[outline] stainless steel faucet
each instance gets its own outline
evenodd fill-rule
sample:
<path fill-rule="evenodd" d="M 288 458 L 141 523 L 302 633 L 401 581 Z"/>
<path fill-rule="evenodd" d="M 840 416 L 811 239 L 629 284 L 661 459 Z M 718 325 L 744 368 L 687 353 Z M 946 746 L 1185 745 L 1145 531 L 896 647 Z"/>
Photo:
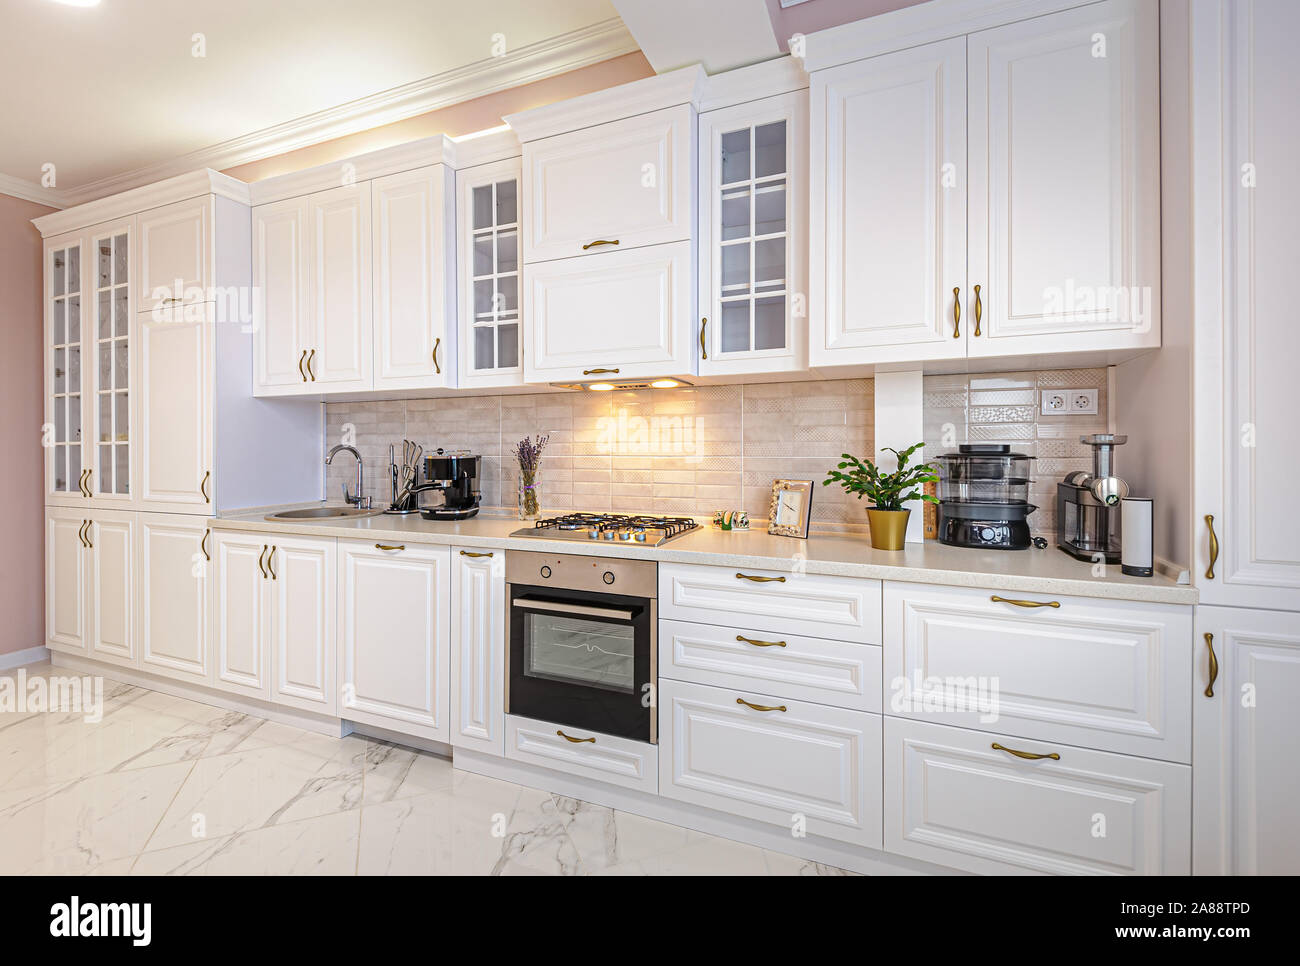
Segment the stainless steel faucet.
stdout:
<path fill-rule="evenodd" d="M 340 444 L 333 447 L 329 452 L 324 461 L 326 465 L 331 465 L 334 458 L 341 450 L 349 453 L 355 458 L 357 471 L 355 496 L 349 495 L 347 483 L 343 483 L 343 495 L 346 503 L 361 508 L 368 508 L 369 500 L 363 497 L 363 463 L 362 456 L 356 448 L 349 445 Z"/>

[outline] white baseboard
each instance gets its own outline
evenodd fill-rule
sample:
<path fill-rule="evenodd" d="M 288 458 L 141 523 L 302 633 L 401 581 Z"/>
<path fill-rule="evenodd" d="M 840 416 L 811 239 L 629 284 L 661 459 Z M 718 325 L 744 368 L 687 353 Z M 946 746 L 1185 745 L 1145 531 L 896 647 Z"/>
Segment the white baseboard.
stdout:
<path fill-rule="evenodd" d="M 42 663 L 50 659 L 50 651 L 43 645 L 8 653 L 0 654 L 0 671 L 8 670 L 29 664 Z"/>

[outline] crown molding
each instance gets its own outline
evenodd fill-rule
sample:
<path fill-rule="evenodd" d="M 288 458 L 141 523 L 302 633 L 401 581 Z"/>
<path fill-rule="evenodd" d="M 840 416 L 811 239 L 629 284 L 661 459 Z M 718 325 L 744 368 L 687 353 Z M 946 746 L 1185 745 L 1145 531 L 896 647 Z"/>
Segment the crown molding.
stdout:
<path fill-rule="evenodd" d="M 514 131 L 507 126 L 502 127 L 453 138 L 457 169 L 480 165 L 522 156 L 522 146 Z"/>
<path fill-rule="evenodd" d="M 441 164 L 454 168 L 456 164 L 456 146 L 445 134 L 428 137 L 251 183 L 249 189 L 250 204 L 257 206 L 363 181 L 367 181 L 418 168 Z"/>
<path fill-rule="evenodd" d="M 697 107 L 708 79 L 703 67 L 698 64 L 506 116 L 504 120 L 524 142 L 593 126 L 666 108 L 687 104 Z"/>
<path fill-rule="evenodd" d="M 715 74 L 708 77 L 699 106 L 701 113 L 808 88 L 809 79 L 800 60 L 787 54 L 764 62 Z"/>
<path fill-rule="evenodd" d="M 32 219 L 31 220 L 45 238 L 119 219 L 165 205 L 205 195 L 227 198 L 244 205 L 250 204 L 249 186 L 243 182 L 210 169 L 203 169 L 126 191 Z"/>
<path fill-rule="evenodd" d="M 63 193 L 55 189 L 47 188 L 35 182 L 0 173 L 0 193 L 13 197 L 58 209 L 69 207 Z"/>
<path fill-rule="evenodd" d="M 60 193 L 65 206 L 77 205 L 201 168 L 226 169 L 399 121 L 493 93 L 540 80 L 639 50 L 638 46 L 619 18 L 611 19 L 519 48 L 505 55 L 446 71 L 393 89 L 276 125 L 174 158 L 80 185 Z"/>

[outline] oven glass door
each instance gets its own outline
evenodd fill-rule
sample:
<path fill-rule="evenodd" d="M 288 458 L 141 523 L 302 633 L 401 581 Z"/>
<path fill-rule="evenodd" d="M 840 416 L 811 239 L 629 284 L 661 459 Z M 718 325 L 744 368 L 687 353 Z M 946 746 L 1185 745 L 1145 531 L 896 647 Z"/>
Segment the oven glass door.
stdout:
<path fill-rule="evenodd" d="M 647 599 L 511 585 L 509 712 L 580 729 L 647 741 L 651 740 L 650 716 L 651 652 L 653 644 L 652 604 Z"/>

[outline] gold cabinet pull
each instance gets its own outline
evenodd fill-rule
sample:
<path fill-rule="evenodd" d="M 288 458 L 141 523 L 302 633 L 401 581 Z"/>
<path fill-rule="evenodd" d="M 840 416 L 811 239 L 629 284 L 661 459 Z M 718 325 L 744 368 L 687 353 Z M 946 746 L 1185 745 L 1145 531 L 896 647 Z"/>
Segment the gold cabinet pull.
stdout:
<path fill-rule="evenodd" d="M 1056 761 L 1060 760 L 1061 756 L 1055 752 L 1043 754 L 1022 751 L 1005 747 L 994 741 L 991 745 L 992 749 L 1004 752 L 1019 758 L 1027 760 L 1035 760 L 1048 759 Z"/>
<path fill-rule="evenodd" d="M 83 519 L 82 523 L 79 527 L 78 533 L 79 539 L 83 548 L 86 547 L 85 531 L 88 521 Z"/>
<path fill-rule="evenodd" d="M 787 647 L 787 641 L 764 641 L 751 639 L 741 635 L 736 635 L 736 641 L 743 642 L 758 647 Z"/>
<path fill-rule="evenodd" d="M 577 738 L 567 735 L 561 730 L 557 729 L 556 734 L 571 743 L 596 743 L 596 739 L 594 737 L 582 738 Z"/>
<path fill-rule="evenodd" d="M 200 486 L 201 493 L 207 505 L 211 503 L 210 497 L 207 491 L 207 485 L 210 479 L 211 474 L 210 471 L 206 471 Z"/>
<path fill-rule="evenodd" d="M 435 340 L 435 344 L 432 350 L 432 359 L 437 374 L 441 374 L 441 368 L 437 356 L 441 340 L 439 336 Z"/>
<path fill-rule="evenodd" d="M 773 582 L 779 582 L 783 583 L 787 580 L 784 576 L 770 577 L 764 576 L 750 575 L 736 572 L 736 578 L 760 583 Z"/>
<path fill-rule="evenodd" d="M 954 305 L 953 315 L 954 319 L 954 324 L 953 339 L 960 338 L 960 325 L 959 327 L 961 313 L 960 300 L 960 291 L 959 287 L 953 287 Z"/>
<path fill-rule="evenodd" d="M 702 317 L 701 323 L 699 340 L 700 340 L 701 357 L 704 361 L 708 359 L 706 344 L 706 337 L 707 317 Z"/>
<path fill-rule="evenodd" d="M 405 551 L 405 545 L 388 545 L 376 543 L 374 548 L 384 551 Z"/>
<path fill-rule="evenodd" d="M 267 570 L 268 568 L 272 580 L 276 580 L 277 576 L 273 564 L 277 548 L 273 545 L 267 558 Z"/>
<path fill-rule="evenodd" d="M 313 368 L 313 364 L 316 351 L 315 348 L 311 349 L 307 359 L 306 366 L 308 374 L 312 382 L 316 381 L 316 377 Z"/>
<path fill-rule="evenodd" d="M 1037 608 L 1041 607 L 1060 608 L 1060 603 L 1056 601 L 1041 602 L 1026 600 L 1004 598 L 993 594 L 989 599 L 993 602 L 1004 603 L 1020 607 L 1029 608 Z"/>
<path fill-rule="evenodd" d="M 308 378 L 304 370 L 303 365 L 307 355 L 307 350 L 303 348 L 298 365 L 302 382 L 307 383 Z"/>
<path fill-rule="evenodd" d="M 85 476 L 84 495 L 88 498 L 93 498 L 93 467 L 85 470 Z"/>
<path fill-rule="evenodd" d="M 978 338 L 981 334 L 982 305 L 981 296 L 981 286 L 977 283 L 974 287 L 975 301 L 974 311 L 976 326 L 975 324 L 974 336 Z"/>
<path fill-rule="evenodd" d="M 618 374 L 620 370 L 617 368 L 594 368 L 594 369 L 583 370 L 583 375 L 608 374 Z"/>
<path fill-rule="evenodd" d="M 85 539 L 86 547 L 93 550 L 94 546 L 92 536 L 94 521 L 92 520 L 87 520 L 85 528 Z"/>
<path fill-rule="evenodd" d="M 173 304 L 182 302 L 184 300 L 180 297 L 168 297 L 161 299 L 160 304 Z"/>
<path fill-rule="evenodd" d="M 78 485 L 79 492 L 83 497 L 87 495 L 84 486 L 84 482 L 86 471 L 83 469 L 79 476 Z"/>
<path fill-rule="evenodd" d="M 1209 681 L 1204 693 L 1205 697 L 1210 698 L 1214 697 L 1213 687 L 1217 679 L 1219 671 L 1218 661 L 1213 646 L 1213 633 L 1205 632 L 1204 637 L 1208 649 L 1209 671 Z"/>
<path fill-rule="evenodd" d="M 609 240 L 603 239 L 599 239 L 583 245 L 581 249 L 585 251 L 597 246 L 608 245 L 619 246 L 619 240 L 617 239 Z"/>
<path fill-rule="evenodd" d="M 784 705 L 776 706 L 768 706 L 751 703 L 742 698 L 737 697 L 736 703 L 756 711 L 763 712 L 787 712 L 788 708 Z"/>
<path fill-rule="evenodd" d="M 259 557 L 259 568 L 261 571 L 263 579 L 267 578 L 267 573 L 264 564 L 264 559 L 268 548 L 265 544 Z"/>
<path fill-rule="evenodd" d="M 1214 519 L 1213 515 L 1206 514 L 1204 518 L 1208 529 L 1209 547 L 1209 562 L 1205 575 L 1206 579 L 1214 579 L 1215 574 L 1214 570 L 1219 554 L 1219 542 L 1214 527 Z"/>
<path fill-rule="evenodd" d="M 495 555 L 491 552 L 484 552 L 484 553 L 461 550 L 459 552 L 461 556 L 472 558 L 490 558 Z"/>
<path fill-rule="evenodd" d="M 211 559 L 210 555 L 207 549 L 207 542 L 210 535 L 210 530 L 205 530 L 201 540 L 201 552 L 203 553 L 205 560 L 210 561 Z"/>

